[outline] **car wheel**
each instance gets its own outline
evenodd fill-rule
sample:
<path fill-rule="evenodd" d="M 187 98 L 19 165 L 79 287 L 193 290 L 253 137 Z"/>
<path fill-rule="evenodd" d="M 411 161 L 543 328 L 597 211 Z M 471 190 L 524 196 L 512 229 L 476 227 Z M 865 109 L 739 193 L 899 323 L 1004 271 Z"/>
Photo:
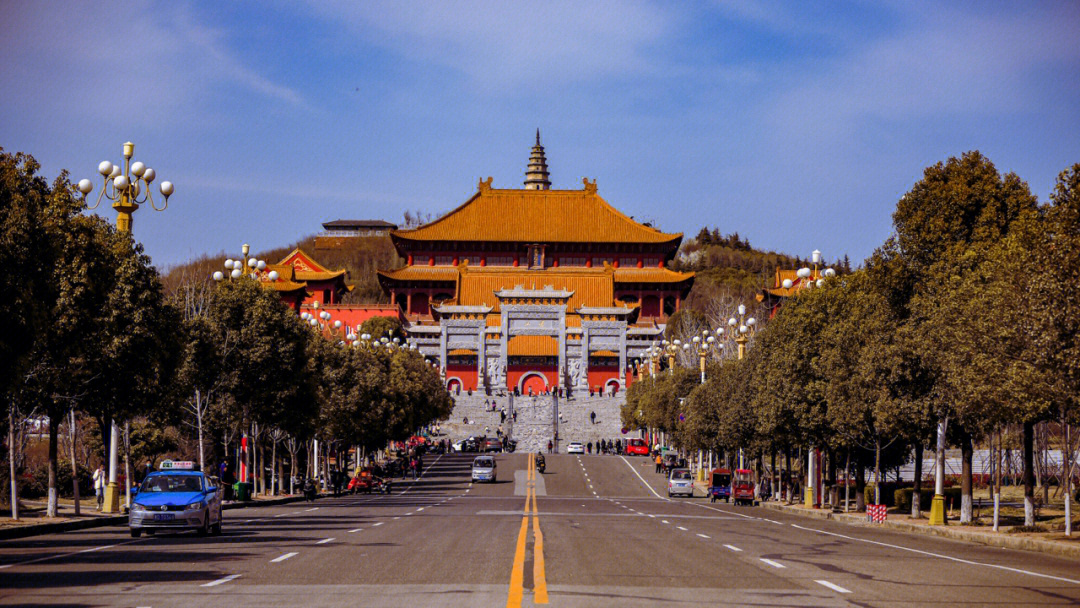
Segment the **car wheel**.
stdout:
<path fill-rule="evenodd" d="M 219 536 L 222 534 L 223 518 L 223 514 L 219 509 L 219 517 L 217 523 L 212 526 L 211 531 L 214 536 Z"/>
<path fill-rule="evenodd" d="M 134 529 L 130 529 L 130 534 L 132 538 L 138 538 L 141 536 L 142 532 L 141 530 Z"/>
<path fill-rule="evenodd" d="M 203 523 L 201 527 L 197 529 L 197 536 L 206 536 L 209 531 L 209 511 L 205 511 L 204 516 Z"/>

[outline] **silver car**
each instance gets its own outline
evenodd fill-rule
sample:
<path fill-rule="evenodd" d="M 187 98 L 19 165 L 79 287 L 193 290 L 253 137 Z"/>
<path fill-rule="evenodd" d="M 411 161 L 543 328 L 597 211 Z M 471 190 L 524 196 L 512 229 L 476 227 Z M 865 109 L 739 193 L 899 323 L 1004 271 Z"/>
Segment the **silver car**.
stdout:
<path fill-rule="evenodd" d="M 481 456 L 474 459 L 472 467 L 472 481 L 479 481 L 495 482 L 497 477 L 497 468 L 495 458 L 488 456 Z"/>
<path fill-rule="evenodd" d="M 673 469 L 669 476 L 667 490 L 668 497 L 675 495 L 681 495 L 693 497 L 693 480 L 690 471 L 686 469 Z"/>

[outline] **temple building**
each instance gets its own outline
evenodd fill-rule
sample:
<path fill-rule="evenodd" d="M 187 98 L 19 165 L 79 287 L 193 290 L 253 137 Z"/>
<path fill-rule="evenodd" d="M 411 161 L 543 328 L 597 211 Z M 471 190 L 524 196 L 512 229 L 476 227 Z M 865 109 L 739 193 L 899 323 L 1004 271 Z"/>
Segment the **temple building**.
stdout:
<path fill-rule="evenodd" d="M 632 375 L 632 366 L 662 335 L 668 317 L 679 309 L 693 283 L 694 274 L 674 272 L 665 267 L 677 252 L 683 234 L 667 234 L 620 213 L 598 194 L 596 181 L 585 178 L 581 189 L 553 190 L 539 131 L 528 162 L 523 189 L 494 188 L 491 177 L 479 182 L 477 192 L 463 204 L 438 219 L 416 228 L 390 231 L 391 240 L 406 264 L 400 269 L 379 272 L 380 284 L 403 314 L 408 341 L 439 366 L 449 389 L 527 394 L 622 391 Z"/>

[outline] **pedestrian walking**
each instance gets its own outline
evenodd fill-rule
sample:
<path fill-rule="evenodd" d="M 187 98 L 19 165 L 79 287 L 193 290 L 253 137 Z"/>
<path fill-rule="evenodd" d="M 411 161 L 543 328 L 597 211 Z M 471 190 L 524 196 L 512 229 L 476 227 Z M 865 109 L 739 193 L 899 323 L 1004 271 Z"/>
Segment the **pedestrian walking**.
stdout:
<path fill-rule="evenodd" d="M 553 442 L 550 440 L 549 440 L 547 445 L 548 451 L 549 454 L 553 452 Z"/>
<path fill-rule="evenodd" d="M 107 476 L 103 464 L 100 464 L 97 470 L 94 471 L 92 478 L 93 486 L 95 491 L 97 506 L 97 511 L 101 511 L 104 499 L 104 493 L 107 482 Z"/>
<path fill-rule="evenodd" d="M 587 443 L 587 451 L 590 455 L 592 452 L 592 442 L 590 441 L 588 442 Z"/>
<path fill-rule="evenodd" d="M 655 473 L 662 473 L 663 460 L 661 455 L 658 453 L 655 458 Z"/>
<path fill-rule="evenodd" d="M 515 410 L 512 414 L 512 418 L 514 422 L 517 422 L 517 411 Z"/>
<path fill-rule="evenodd" d="M 596 415 L 595 411 L 591 411 L 590 414 L 590 419 L 592 424 L 595 424 L 596 416 Z"/>

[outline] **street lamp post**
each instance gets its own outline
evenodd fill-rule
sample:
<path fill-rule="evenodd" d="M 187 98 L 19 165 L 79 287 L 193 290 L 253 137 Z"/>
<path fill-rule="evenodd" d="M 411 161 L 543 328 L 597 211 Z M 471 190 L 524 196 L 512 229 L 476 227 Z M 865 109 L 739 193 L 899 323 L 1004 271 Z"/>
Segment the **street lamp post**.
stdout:
<path fill-rule="evenodd" d="M 141 162 L 131 162 L 134 151 L 134 143 L 126 142 L 123 146 L 124 168 L 107 161 L 99 163 L 98 170 L 104 181 L 101 193 L 93 205 L 87 204 L 87 210 L 95 210 L 100 204 L 103 197 L 112 201 L 112 206 L 117 212 L 117 231 L 131 234 L 132 214 L 148 201 L 157 212 L 167 209 L 168 199 L 174 192 L 174 185 L 168 181 L 162 181 L 158 188 L 162 196 L 162 204 L 160 209 L 152 196 L 151 185 L 156 178 L 156 172 Z M 119 511 L 119 490 L 117 482 L 118 460 L 118 444 L 117 437 L 119 429 L 115 419 L 110 420 L 109 459 L 109 479 L 102 508 L 103 512 L 114 513 Z M 81 179 L 76 186 L 84 202 L 94 187 L 90 179 Z"/>

